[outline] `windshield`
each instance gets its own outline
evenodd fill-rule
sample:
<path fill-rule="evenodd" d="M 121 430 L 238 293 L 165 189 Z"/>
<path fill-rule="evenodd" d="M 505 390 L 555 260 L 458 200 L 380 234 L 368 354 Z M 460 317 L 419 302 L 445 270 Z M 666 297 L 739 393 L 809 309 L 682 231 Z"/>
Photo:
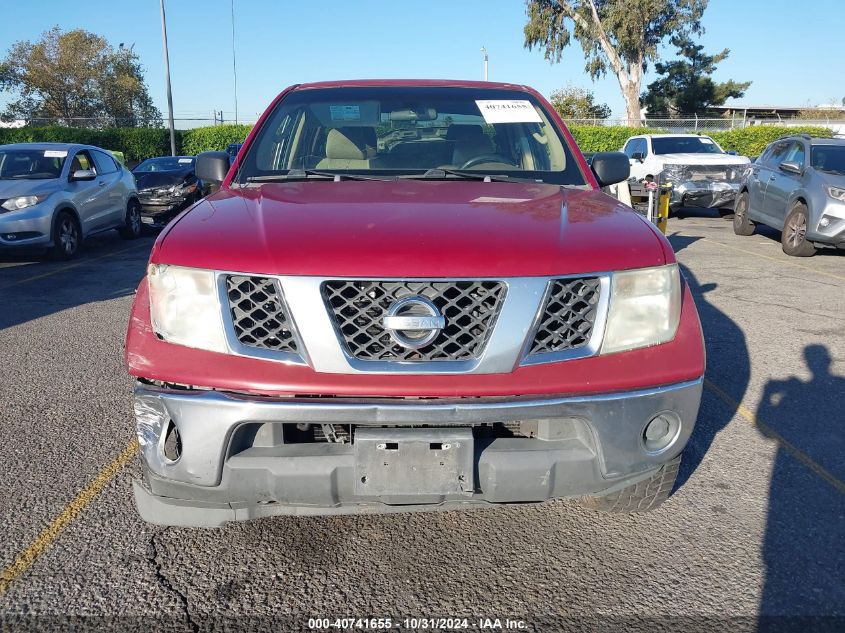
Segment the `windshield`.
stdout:
<path fill-rule="evenodd" d="M 812 167 L 820 171 L 841 175 L 845 175 L 845 145 L 813 145 L 811 148 L 811 161 Z"/>
<path fill-rule="evenodd" d="M 505 175 L 514 178 L 526 178 L 567 185 L 585 185 L 586 181 L 569 148 L 544 111 L 530 94 L 507 90 L 468 88 L 387 86 L 296 90 L 282 100 L 258 132 L 241 164 L 237 181 L 285 174 L 290 170 L 319 170 L 323 172 L 393 178 L 402 175 L 420 175 L 429 169 L 469 170 L 475 174 Z"/>
<path fill-rule="evenodd" d="M 67 150 L 0 149 L 0 179 L 54 179 L 60 176 L 64 162 L 67 156 Z"/>
<path fill-rule="evenodd" d="M 720 154 L 724 153 L 714 141 L 708 137 L 704 136 L 679 137 L 652 137 L 652 146 L 654 154 L 698 153 L 709 153 Z"/>
<path fill-rule="evenodd" d="M 195 157 L 164 157 L 160 158 L 155 158 L 146 160 L 136 166 L 133 172 L 140 173 L 156 172 L 175 171 L 181 171 L 193 168 L 195 160 Z"/>

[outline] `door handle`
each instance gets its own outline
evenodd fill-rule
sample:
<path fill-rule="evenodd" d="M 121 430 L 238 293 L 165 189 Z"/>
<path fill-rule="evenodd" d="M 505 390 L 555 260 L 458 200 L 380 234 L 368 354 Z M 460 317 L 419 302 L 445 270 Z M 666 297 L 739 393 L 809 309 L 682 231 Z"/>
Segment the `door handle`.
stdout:
<path fill-rule="evenodd" d="M 771 175 L 769 179 L 769 181 L 771 181 L 775 180 L 775 175 Z"/>
<path fill-rule="evenodd" d="M 107 186 L 105 185 L 108 184 L 104 181 L 99 181 L 98 185 L 101 187 Z"/>

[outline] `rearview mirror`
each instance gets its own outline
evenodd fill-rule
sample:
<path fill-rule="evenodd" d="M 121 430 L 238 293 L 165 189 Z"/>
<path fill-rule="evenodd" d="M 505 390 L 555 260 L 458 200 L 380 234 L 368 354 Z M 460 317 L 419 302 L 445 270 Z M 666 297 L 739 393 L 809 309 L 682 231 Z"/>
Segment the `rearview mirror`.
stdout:
<path fill-rule="evenodd" d="M 779 168 L 783 171 L 788 173 L 797 174 L 801 174 L 801 168 L 798 162 L 790 161 L 785 161 L 780 163 Z"/>
<path fill-rule="evenodd" d="M 219 151 L 202 152 L 197 156 L 195 170 L 197 178 L 205 182 L 219 184 L 224 180 L 228 172 L 230 165 L 230 157 L 227 152 Z"/>
<path fill-rule="evenodd" d="M 603 187 L 627 180 L 630 174 L 630 164 L 627 155 L 621 152 L 602 152 L 594 155 L 591 164 L 591 168 L 601 187 Z"/>
<path fill-rule="evenodd" d="M 73 182 L 76 181 L 90 181 L 94 180 L 97 176 L 95 171 L 89 169 L 87 170 L 77 170 L 73 172 L 70 176 L 69 181 Z"/>

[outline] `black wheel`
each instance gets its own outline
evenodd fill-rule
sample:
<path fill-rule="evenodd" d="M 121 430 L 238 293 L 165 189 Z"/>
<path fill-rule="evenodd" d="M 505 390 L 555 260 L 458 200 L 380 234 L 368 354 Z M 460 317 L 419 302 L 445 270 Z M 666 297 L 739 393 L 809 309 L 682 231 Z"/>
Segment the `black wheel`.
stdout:
<path fill-rule="evenodd" d="M 64 260 L 72 259 L 78 254 L 81 244 L 82 239 L 80 227 L 74 215 L 68 211 L 61 211 L 57 215 L 54 221 L 53 238 L 53 246 L 50 253 L 54 258 Z"/>
<path fill-rule="evenodd" d="M 587 496 L 580 499 L 583 506 L 596 511 L 620 513 L 625 512 L 646 512 L 657 508 L 669 497 L 676 479 L 681 459 L 680 455 L 661 467 L 655 474 L 648 478 L 604 496 Z"/>
<path fill-rule="evenodd" d="M 140 213 L 140 206 L 136 200 L 130 200 L 128 204 L 123 226 L 118 229 L 120 236 L 125 239 L 137 239 L 142 233 L 142 225 Z"/>
<path fill-rule="evenodd" d="M 733 220 L 733 230 L 736 235 L 746 236 L 753 235 L 755 228 L 754 223 L 750 221 L 748 217 L 749 197 L 747 192 L 742 192 L 739 196 L 736 202 Z"/>
<path fill-rule="evenodd" d="M 806 236 L 808 225 L 808 211 L 805 204 L 798 202 L 793 207 L 786 219 L 781 238 L 783 252 L 791 256 L 803 257 L 812 256 L 816 250 L 812 243 L 806 240 Z"/>

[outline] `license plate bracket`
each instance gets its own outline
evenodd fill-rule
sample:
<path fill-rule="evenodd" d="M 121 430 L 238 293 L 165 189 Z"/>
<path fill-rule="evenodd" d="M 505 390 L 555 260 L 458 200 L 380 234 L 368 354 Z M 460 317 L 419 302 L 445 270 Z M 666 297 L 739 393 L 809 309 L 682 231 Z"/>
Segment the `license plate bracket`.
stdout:
<path fill-rule="evenodd" d="M 354 438 L 355 462 L 355 491 L 357 495 L 376 496 L 422 496 L 433 495 L 472 494 L 474 487 L 474 446 L 472 432 L 470 428 L 382 428 L 356 427 Z"/>

